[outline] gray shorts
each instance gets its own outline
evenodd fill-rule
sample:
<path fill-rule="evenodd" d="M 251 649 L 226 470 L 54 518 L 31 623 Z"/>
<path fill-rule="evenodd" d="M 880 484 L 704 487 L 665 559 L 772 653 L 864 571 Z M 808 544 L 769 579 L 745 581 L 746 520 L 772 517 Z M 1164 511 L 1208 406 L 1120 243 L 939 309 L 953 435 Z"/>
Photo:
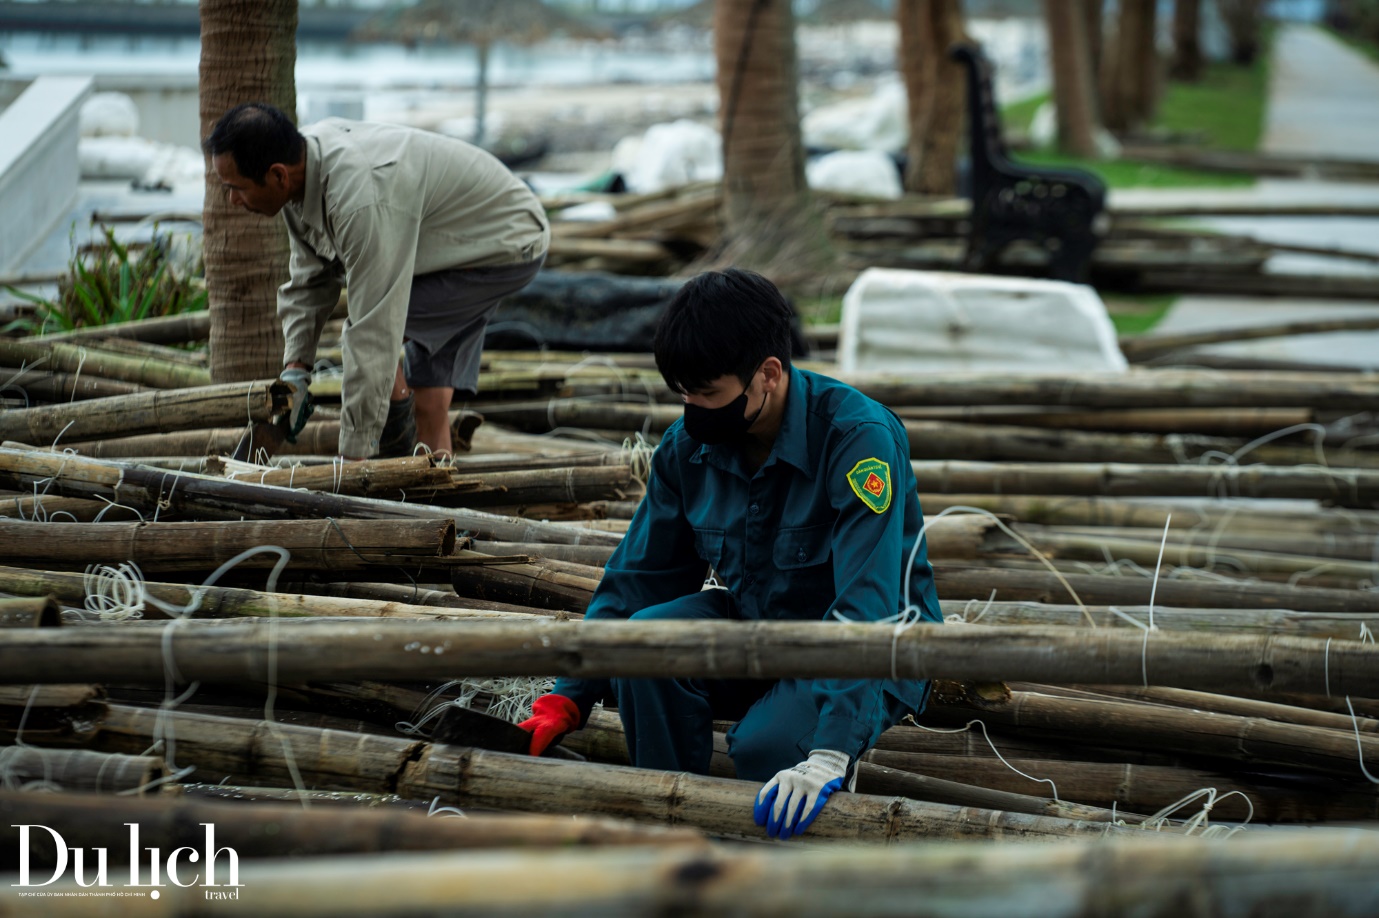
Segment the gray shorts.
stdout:
<path fill-rule="evenodd" d="M 412 387 L 451 387 L 462 394 L 477 394 L 477 382 L 485 328 L 502 298 L 523 288 L 536 276 L 544 260 L 540 258 L 523 264 L 446 270 L 414 276 L 404 334 L 408 385 Z"/>

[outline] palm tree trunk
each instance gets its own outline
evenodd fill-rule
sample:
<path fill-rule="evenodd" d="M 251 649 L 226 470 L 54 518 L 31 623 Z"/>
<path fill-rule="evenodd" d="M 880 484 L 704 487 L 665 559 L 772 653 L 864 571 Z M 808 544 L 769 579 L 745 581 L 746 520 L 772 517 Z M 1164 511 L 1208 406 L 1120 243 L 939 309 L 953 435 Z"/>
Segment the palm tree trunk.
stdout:
<path fill-rule="evenodd" d="M 211 320 L 210 367 L 213 381 L 224 382 L 275 377 L 282 366 L 283 338 L 276 314 L 276 290 L 288 275 L 288 242 L 284 224 L 231 207 L 208 161 L 204 217 L 204 253 Z M 203 138 L 227 109 L 244 102 L 265 101 L 294 116 L 296 109 L 294 72 L 296 53 L 297 0 L 201 0 L 200 120 Z"/>
<path fill-rule="evenodd" d="M 1088 38 L 1094 87 L 1102 71 L 1102 56 L 1104 29 L 1104 0 L 1082 0 L 1086 27 L 1086 33 Z"/>
<path fill-rule="evenodd" d="M 1202 56 L 1199 36 L 1200 28 L 1200 0 L 1175 0 L 1173 26 L 1174 53 L 1169 75 L 1174 79 L 1187 82 L 1195 82 L 1200 78 L 1202 66 Z"/>
<path fill-rule="evenodd" d="M 1107 70 L 1103 77 L 1103 116 L 1107 127 L 1119 133 L 1130 132 L 1142 126 L 1152 112 L 1155 91 L 1153 86 L 1157 55 L 1155 49 L 1155 0 L 1121 0 L 1114 43 L 1115 53 L 1103 56 Z"/>
<path fill-rule="evenodd" d="M 488 76 L 490 41 L 484 40 L 477 43 L 477 68 L 475 110 L 474 144 L 481 147 L 485 141 L 488 86 Z"/>
<path fill-rule="evenodd" d="M 1219 0 L 1219 10 L 1228 30 L 1230 41 L 1232 62 L 1238 65 L 1246 66 L 1253 63 L 1258 53 L 1263 13 L 1263 0 Z"/>
<path fill-rule="evenodd" d="M 1061 152 L 1092 159 L 1097 156 L 1096 138 L 1097 122 L 1090 45 L 1086 30 L 1086 17 L 1081 0 L 1044 0 L 1045 15 L 1049 36 L 1058 130 L 1058 146 Z"/>
<path fill-rule="evenodd" d="M 809 199 L 804 173 L 804 156 L 798 116 L 797 67 L 793 14 L 788 0 L 719 0 L 714 7 L 714 24 L 717 79 L 723 115 L 724 204 L 728 233 L 733 236 L 764 221 L 802 206 Z"/>
<path fill-rule="evenodd" d="M 964 39 L 961 0 L 900 0 L 897 7 L 901 46 L 900 54 L 909 96 L 910 135 L 905 190 L 923 194 L 952 195 L 957 191 L 957 154 L 962 130 L 966 97 L 963 67 L 948 56 L 949 48 Z"/>
<path fill-rule="evenodd" d="M 902 74 L 906 88 L 909 132 L 907 147 L 907 162 L 904 178 L 905 191 L 916 192 L 920 190 L 923 167 L 924 138 L 935 94 L 935 81 L 937 77 L 935 46 L 929 12 L 930 0 L 897 0 L 896 9 L 899 37 L 899 55 Z"/>

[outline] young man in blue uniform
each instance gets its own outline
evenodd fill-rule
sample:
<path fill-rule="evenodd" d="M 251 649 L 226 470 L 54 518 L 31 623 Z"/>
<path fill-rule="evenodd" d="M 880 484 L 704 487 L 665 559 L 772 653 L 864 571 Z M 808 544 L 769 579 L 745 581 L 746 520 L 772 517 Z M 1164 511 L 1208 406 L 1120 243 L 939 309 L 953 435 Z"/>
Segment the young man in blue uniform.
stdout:
<path fill-rule="evenodd" d="M 942 623 L 927 552 L 905 428 L 885 407 L 838 381 L 790 366 L 792 309 L 770 281 L 749 271 L 703 273 L 686 284 L 671 303 L 653 341 L 658 370 L 685 402 L 684 418 L 669 427 L 654 455 L 647 491 L 586 612 L 586 619 L 884 620 L 903 613 L 923 623 Z M 756 821 L 777 838 L 803 833 L 834 790 L 855 778 L 856 762 L 885 729 L 926 703 L 926 680 L 804 679 L 758 680 L 561 678 L 521 726 L 533 733 L 532 754 L 585 722 L 592 706 L 606 695 L 616 700 L 633 766 L 708 774 L 714 718 L 735 720 L 726 741 L 739 778 L 766 782 L 756 801 Z M 722 589 L 701 588 L 711 567 Z"/>

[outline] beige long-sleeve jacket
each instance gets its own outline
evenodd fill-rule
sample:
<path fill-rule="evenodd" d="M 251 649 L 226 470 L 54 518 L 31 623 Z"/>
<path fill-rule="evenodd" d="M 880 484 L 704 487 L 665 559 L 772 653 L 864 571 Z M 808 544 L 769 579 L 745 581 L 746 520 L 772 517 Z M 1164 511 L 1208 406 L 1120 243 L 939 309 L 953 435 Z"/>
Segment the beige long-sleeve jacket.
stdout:
<path fill-rule="evenodd" d="M 327 119 L 302 129 L 306 142 L 305 199 L 282 208 L 291 243 L 290 280 L 278 290 L 278 312 L 285 335 L 285 364 L 298 360 L 311 366 L 323 327 L 338 300 L 342 280 L 349 287 L 348 318 L 342 339 L 344 374 L 339 454 L 363 458 L 376 453 L 403 336 L 413 276 L 447 269 L 518 264 L 541 257 L 550 242 L 549 222 L 537 197 L 491 154 L 462 141 L 402 126 Z"/>

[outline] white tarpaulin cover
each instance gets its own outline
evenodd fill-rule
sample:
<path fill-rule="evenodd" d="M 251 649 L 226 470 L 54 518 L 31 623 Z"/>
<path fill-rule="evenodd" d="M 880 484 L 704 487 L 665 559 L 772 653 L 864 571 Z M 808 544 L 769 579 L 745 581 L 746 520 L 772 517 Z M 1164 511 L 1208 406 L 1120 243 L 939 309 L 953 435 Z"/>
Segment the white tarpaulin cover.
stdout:
<path fill-rule="evenodd" d="M 844 295 L 837 357 L 840 371 L 908 373 L 962 370 L 1032 372 L 1099 371 L 1120 372 L 1128 368 L 1104 305 L 1093 288 L 1068 282 L 986 275 L 870 268 L 864 271 Z"/>
<path fill-rule="evenodd" d="M 903 191 L 900 175 L 895 163 L 888 154 L 877 150 L 865 151 L 844 150 L 828 154 L 808 163 L 806 167 L 807 181 L 811 188 L 893 200 L 902 197 Z"/>

